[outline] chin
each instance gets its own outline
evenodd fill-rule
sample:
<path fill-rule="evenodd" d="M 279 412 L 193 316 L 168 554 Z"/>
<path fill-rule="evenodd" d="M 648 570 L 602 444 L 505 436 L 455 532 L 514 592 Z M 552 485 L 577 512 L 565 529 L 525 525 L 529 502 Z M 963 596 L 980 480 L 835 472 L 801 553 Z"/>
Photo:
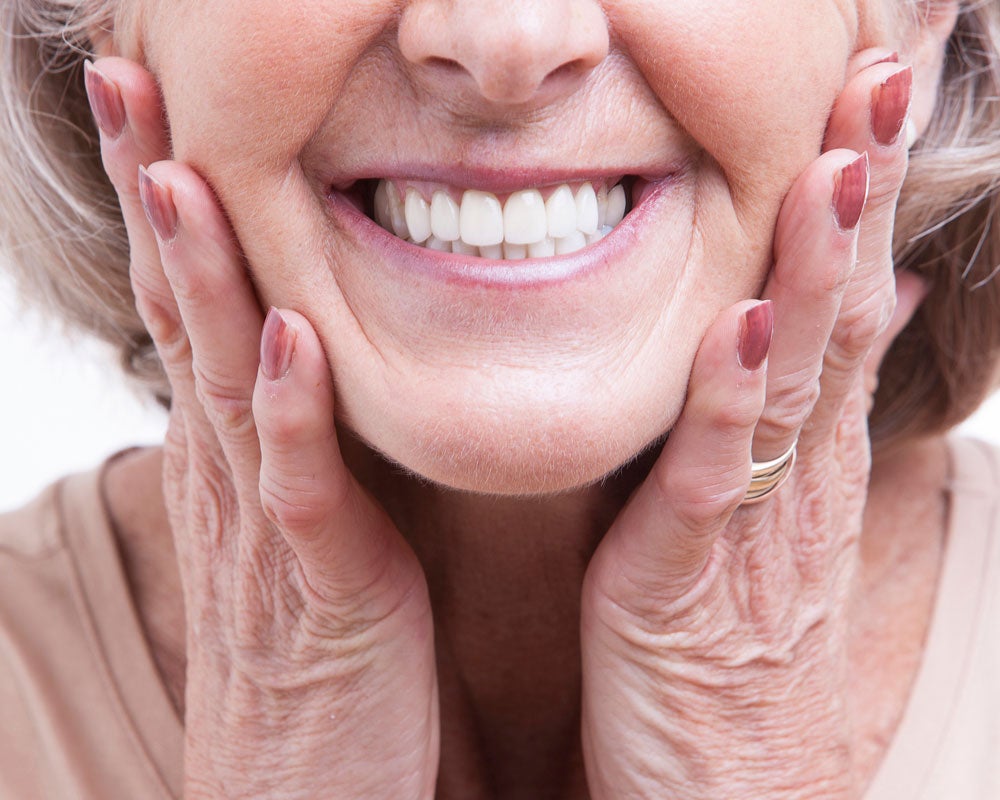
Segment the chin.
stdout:
<path fill-rule="evenodd" d="M 475 438 L 469 438 L 471 431 L 459 430 L 417 442 L 419 449 L 393 460 L 417 477 L 447 488 L 471 493 L 504 496 L 540 496 L 572 491 L 598 482 L 637 456 L 656 437 L 628 442 L 608 436 L 606 432 L 586 431 L 577 426 L 561 428 L 553 430 L 507 432 L 502 430 L 477 434 Z"/>
<path fill-rule="evenodd" d="M 683 397 L 670 404 L 643 399 L 630 406 L 613 397 L 606 402 L 586 404 L 584 394 L 558 400 L 535 397 L 529 402 L 459 405 L 447 402 L 421 416 L 396 417 L 377 429 L 365 424 L 348 426 L 367 446 L 416 477 L 453 490 L 501 496 L 538 496 L 567 492 L 599 482 L 637 457 L 668 430 L 675 419 Z M 649 413 L 651 408 L 669 408 L 667 415 Z M 397 414 L 405 404 L 394 405 Z"/>

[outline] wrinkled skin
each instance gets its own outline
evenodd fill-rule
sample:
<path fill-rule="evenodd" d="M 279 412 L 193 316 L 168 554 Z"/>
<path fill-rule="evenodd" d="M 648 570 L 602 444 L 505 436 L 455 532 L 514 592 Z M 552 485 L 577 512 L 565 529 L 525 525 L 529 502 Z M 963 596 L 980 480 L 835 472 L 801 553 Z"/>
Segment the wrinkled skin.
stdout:
<path fill-rule="evenodd" d="M 107 50 L 148 59 L 104 58 L 96 64 L 124 105 L 128 125 L 102 136 L 102 152 L 128 224 L 137 303 L 166 366 L 175 393 L 163 471 L 165 502 L 178 553 L 187 625 L 185 797 L 356 797 L 509 796 L 674 797 L 857 797 L 861 789 L 847 714 L 847 620 L 869 477 L 866 376 L 921 297 L 918 284 L 894 281 L 890 249 L 893 212 L 906 165 L 905 135 L 881 144 L 872 133 L 873 97 L 902 68 L 878 43 L 904 49 L 914 64 L 913 121 L 929 115 L 947 14 L 901 41 L 882 4 L 696 3 L 520 2 L 506 15 L 428 0 L 405 3 L 291 4 L 257 0 L 249 6 L 214 2 L 178 9 L 150 2 Z M 583 766 L 537 784 L 481 780 L 466 762 L 449 756 L 450 704 L 439 702 L 441 632 L 452 633 L 439 600 L 449 583 L 430 554 L 496 528 L 487 491 L 541 508 L 598 503 L 611 523 L 577 582 L 579 652 Z M 416 276 L 329 210 L 325 191 L 342 179 L 425 172 L 459 161 L 475 180 L 500 165 L 565 174 L 673 174 L 674 184 L 621 239 L 604 267 L 553 285 L 472 287 Z M 752 458 L 771 459 L 798 440 L 798 462 L 789 483 L 760 506 L 740 508 Z M 858 226 L 842 226 L 836 198 L 843 170 L 868 153 L 871 190 Z M 621 511 L 616 479 L 591 485 L 670 429 L 669 439 Z M 746 324 L 755 296 L 770 300 L 775 332 L 767 360 L 748 364 Z M 395 496 L 372 449 L 463 496 L 420 483 Z M 593 552 L 592 525 L 557 533 Z M 137 166 L 152 165 L 140 198 Z"/>

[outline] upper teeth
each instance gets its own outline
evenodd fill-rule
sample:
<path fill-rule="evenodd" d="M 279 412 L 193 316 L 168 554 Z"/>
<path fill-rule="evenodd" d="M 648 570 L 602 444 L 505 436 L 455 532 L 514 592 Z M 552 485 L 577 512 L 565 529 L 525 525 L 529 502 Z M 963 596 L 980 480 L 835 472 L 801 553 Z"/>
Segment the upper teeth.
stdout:
<path fill-rule="evenodd" d="M 374 216 L 379 225 L 400 237 L 429 248 L 482 257 L 516 259 L 570 253 L 599 240 L 622 221 L 626 210 L 625 188 L 619 183 L 611 187 L 584 182 L 575 191 L 567 184 L 557 186 L 545 200 L 540 189 L 526 189 L 512 193 L 503 204 L 494 193 L 466 189 L 459 204 L 445 188 L 434 190 L 429 200 L 414 186 L 398 186 L 394 181 L 380 180 L 375 191 Z"/>

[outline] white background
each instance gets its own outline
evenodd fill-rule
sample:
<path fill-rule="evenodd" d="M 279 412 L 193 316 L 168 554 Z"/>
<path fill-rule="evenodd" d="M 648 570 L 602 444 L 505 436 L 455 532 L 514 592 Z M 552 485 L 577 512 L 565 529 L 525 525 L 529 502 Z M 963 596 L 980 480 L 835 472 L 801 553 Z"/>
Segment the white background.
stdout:
<path fill-rule="evenodd" d="M 0 512 L 20 506 L 61 475 L 93 467 L 110 454 L 128 445 L 156 443 L 162 439 L 166 426 L 166 415 L 152 401 L 142 401 L 128 390 L 112 354 L 92 341 L 71 342 L 36 314 L 20 310 L 7 278 L 0 274 Z M 1000 443 L 1000 396 L 996 396 L 964 427 L 967 433 Z"/>

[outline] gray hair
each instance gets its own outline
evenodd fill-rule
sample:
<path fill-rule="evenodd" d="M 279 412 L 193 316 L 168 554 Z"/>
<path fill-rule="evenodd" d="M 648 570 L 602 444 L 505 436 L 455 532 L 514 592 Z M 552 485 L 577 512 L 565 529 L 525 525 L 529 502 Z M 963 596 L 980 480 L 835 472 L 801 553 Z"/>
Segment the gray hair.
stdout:
<path fill-rule="evenodd" d="M 135 310 L 129 282 L 127 240 L 116 196 L 101 167 L 97 137 L 83 88 L 82 63 L 92 52 L 88 31 L 117 29 L 115 5 L 108 0 L 7 0 L 0 5 L 3 39 L 0 61 L 0 182 L 6 189 L 0 221 L 0 250 L 22 293 L 70 324 L 116 346 L 126 372 L 168 405 L 170 391 L 150 339 Z M 883 367 L 871 426 L 874 439 L 883 442 L 947 429 L 972 412 L 994 385 L 1000 351 L 1000 281 L 994 280 L 1000 259 L 1000 2 L 982 0 L 963 4 L 955 32 L 949 42 L 941 90 L 933 122 L 914 152 L 897 216 L 895 254 L 898 265 L 920 272 L 931 282 L 930 295 L 892 349 Z M 934 0 L 906 0 L 915 14 Z"/>

